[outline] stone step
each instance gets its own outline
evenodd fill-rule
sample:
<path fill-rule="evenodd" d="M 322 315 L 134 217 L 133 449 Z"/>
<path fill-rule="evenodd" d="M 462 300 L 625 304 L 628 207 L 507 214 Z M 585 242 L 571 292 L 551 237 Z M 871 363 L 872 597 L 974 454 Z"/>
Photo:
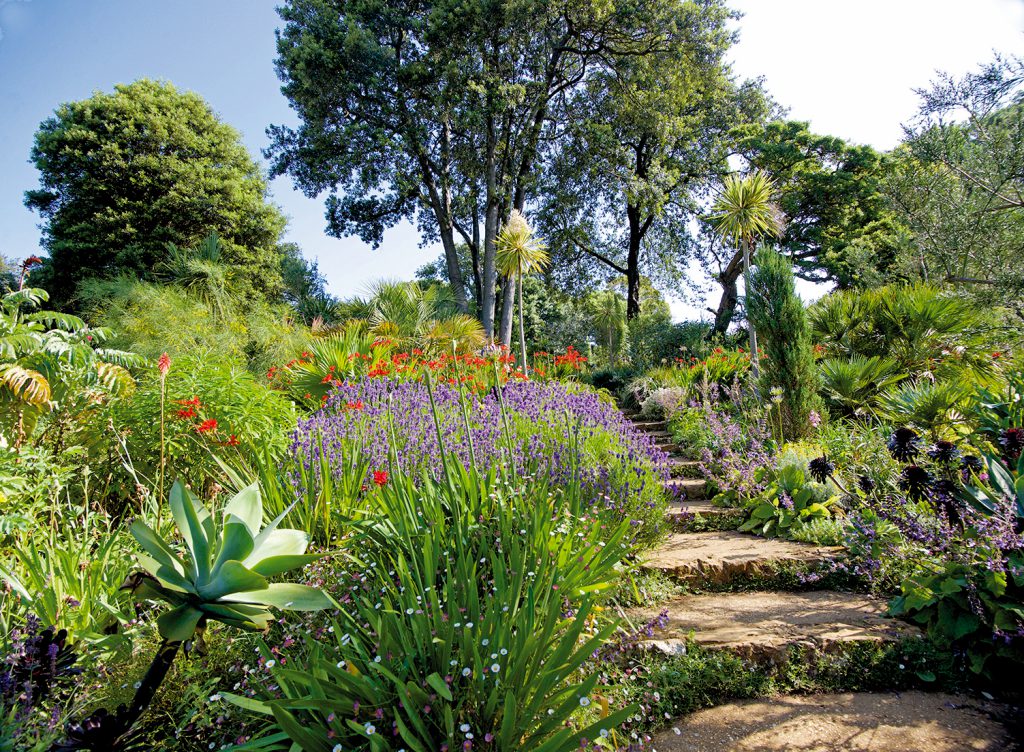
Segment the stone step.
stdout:
<path fill-rule="evenodd" d="M 650 746 L 660 752 L 865 752 L 1005 752 L 1016 748 L 1021 721 L 1019 708 L 969 695 L 954 695 L 936 692 L 908 691 L 887 693 L 810 694 L 742 700 L 699 711 L 667 724 L 668 728 L 654 737 Z"/>
<path fill-rule="evenodd" d="M 634 427 L 647 432 L 665 432 L 667 425 L 666 421 L 662 420 L 648 420 L 641 418 L 633 419 Z"/>
<path fill-rule="evenodd" d="M 885 617 L 885 601 L 868 595 L 832 591 L 782 592 L 759 592 L 717 593 L 680 596 L 662 607 L 641 608 L 630 612 L 631 620 L 647 622 L 658 616 L 663 609 L 668 611 L 668 622 L 647 641 L 647 646 L 671 654 L 684 653 L 690 634 L 697 644 L 712 649 L 724 649 L 749 659 L 778 663 L 785 659 L 790 648 L 799 646 L 829 653 L 855 642 L 895 642 L 902 638 L 922 636 L 920 630 L 906 622 Z"/>
<path fill-rule="evenodd" d="M 667 464 L 672 477 L 679 478 L 697 478 L 700 474 L 700 461 L 685 459 L 678 457 L 670 457 Z"/>
<path fill-rule="evenodd" d="M 777 576 L 779 568 L 798 568 L 822 566 L 839 557 L 844 550 L 840 547 L 824 547 L 778 539 L 770 539 L 729 531 L 715 531 L 696 533 L 675 533 L 670 535 L 663 544 L 649 554 L 644 564 L 646 568 L 663 572 L 686 584 L 698 587 L 720 586 L 753 581 L 768 581 Z"/>
<path fill-rule="evenodd" d="M 692 500 L 703 499 L 707 483 L 703 478 L 673 478 L 664 482 L 663 485 L 669 493 L 678 498 L 680 497 Z"/>
<path fill-rule="evenodd" d="M 714 530 L 734 530 L 739 527 L 746 518 L 745 511 L 739 508 L 721 507 L 705 500 L 670 501 L 666 510 L 666 517 L 673 527 L 680 532 L 698 532 Z"/>
<path fill-rule="evenodd" d="M 673 443 L 671 434 L 666 431 L 651 431 L 647 434 L 658 444 Z"/>

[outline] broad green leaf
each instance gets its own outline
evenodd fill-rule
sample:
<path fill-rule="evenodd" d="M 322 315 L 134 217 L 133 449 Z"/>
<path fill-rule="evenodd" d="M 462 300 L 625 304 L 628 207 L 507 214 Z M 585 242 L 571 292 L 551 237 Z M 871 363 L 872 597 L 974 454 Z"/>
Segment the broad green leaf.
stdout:
<path fill-rule="evenodd" d="M 194 634 L 197 626 L 203 615 L 202 611 L 188 605 L 183 605 L 164 613 L 156 620 L 160 634 L 166 641 L 179 642 L 190 639 Z"/>
<path fill-rule="evenodd" d="M 192 556 L 193 573 L 198 585 L 205 583 L 210 573 L 210 542 L 204 529 L 196 505 L 197 499 L 177 480 L 172 487 L 169 497 L 169 506 L 177 526 L 185 541 Z"/>
<path fill-rule="evenodd" d="M 215 577 L 206 585 L 199 588 L 199 595 L 207 601 L 214 602 L 232 593 L 248 592 L 265 589 L 268 583 L 264 577 L 248 569 L 238 561 L 228 560 L 221 566 Z"/>
<path fill-rule="evenodd" d="M 265 577 L 272 577 L 285 572 L 303 567 L 321 558 L 323 554 L 304 554 L 302 555 L 285 555 L 268 557 L 255 563 L 250 567 L 251 571 L 255 572 Z"/>
<path fill-rule="evenodd" d="M 250 566 L 265 558 L 280 556 L 292 556 L 304 554 L 308 545 L 308 537 L 304 531 L 289 529 L 275 529 L 265 536 L 261 534 L 257 539 L 253 550 L 244 561 L 246 566 Z"/>
<path fill-rule="evenodd" d="M 308 611 L 313 611 L 331 608 L 335 605 L 328 595 L 317 589 L 309 586 L 291 583 L 275 583 L 264 589 L 247 592 L 238 592 L 225 595 L 221 600 L 233 602 L 259 604 L 276 607 L 287 610 Z"/>
<path fill-rule="evenodd" d="M 258 483 L 253 483 L 240 491 L 229 500 L 224 510 L 224 518 L 226 522 L 231 514 L 241 520 L 248 528 L 254 538 L 260 531 L 262 524 L 263 511 Z"/>

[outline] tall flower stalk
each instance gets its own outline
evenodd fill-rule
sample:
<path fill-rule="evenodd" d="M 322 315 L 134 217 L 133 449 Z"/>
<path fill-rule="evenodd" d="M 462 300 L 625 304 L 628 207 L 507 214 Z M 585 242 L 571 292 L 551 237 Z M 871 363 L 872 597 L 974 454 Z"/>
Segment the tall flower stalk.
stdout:
<path fill-rule="evenodd" d="M 161 519 L 164 485 L 166 452 L 165 443 L 165 412 L 166 390 L 166 378 L 170 368 L 171 360 L 167 352 L 163 352 L 158 361 L 158 369 L 160 376 L 160 456 L 158 476 L 157 523 L 158 527 Z"/>

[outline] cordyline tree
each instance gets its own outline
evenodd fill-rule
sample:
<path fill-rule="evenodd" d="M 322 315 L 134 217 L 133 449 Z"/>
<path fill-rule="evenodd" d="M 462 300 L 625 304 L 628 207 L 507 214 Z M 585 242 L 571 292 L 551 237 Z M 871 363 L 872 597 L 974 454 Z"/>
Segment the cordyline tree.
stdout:
<path fill-rule="evenodd" d="M 729 171 L 727 160 L 731 130 L 739 124 L 764 117 L 769 105 L 756 82 L 736 83 L 724 58 L 735 38 L 726 25 L 735 15 L 719 0 L 695 2 L 668 3 L 660 10 L 664 37 L 657 54 L 630 57 L 614 69 L 600 69 L 564 101 L 568 109 L 562 138 L 547 145 L 547 159 L 539 201 L 540 229 L 550 241 L 556 259 L 555 278 L 564 287 L 590 286 L 597 279 L 621 276 L 626 279 L 626 315 L 631 321 L 640 314 L 642 276 L 654 277 L 671 285 L 684 271 L 690 234 L 688 224 L 700 209 L 698 199 L 717 178 Z"/>
<path fill-rule="evenodd" d="M 883 156 L 868 146 L 850 145 L 841 139 L 812 133 L 805 122 L 774 120 L 764 124 L 750 123 L 737 127 L 732 134 L 732 152 L 742 158 L 747 170 L 760 172 L 773 183 L 772 199 L 785 219 L 775 246 L 791 260 L 796 276 L 816 282 L 833 282 L 838 288 L 867 287 L 883 283 L 893 265 L 902 232 L 899 219 L 886 200 L 882 190 L 887 164 Z M 706 223 L 705 245 L 697 252 L 708 267 L 718 267 L 715 277 L 723 292 L 716 314 L 716 331 L 724 332 L 732 320 L 737 303 L 736 286 L 743 269 L 741 250 L 732 245 L 713 242 L 718 233 L 711 223 Z"/>
<path fill-rule="evenodd" d="M 381 0 L 290 0 L 279 9 L 286 26 L 279 32 L 277 68 L 285 93 L 301 120 L 297 128 L 270 127 L 272 144 L 267 153 L 277 174 L 289 173 L 308 196 L 327 192 L 327 231 L 336 236 L 355 234 L 376 247 L 387 228 L 405 219 L 416 219 L 425 241 L 439 240 L 444 250 L 446 273 L 462 310 L 470 310 L 457 245 L 464 244 L 470 253 L 476 309 L 487 335 L 510 341 L 512 324 L 512 293 L 507 280 L 499 287 L 496 246 L 498 231 L 513 209 L 523 211 L 535 186 L 542 143 L 558 139 L 571 112 L 563 103 L 597 71 L 613 71 L 637 56 L 657 54 L 664 46 L 663 19 L 676 0 L 467 0 L 385 2 Z M 498 306 L 499 288 L 507 290 Z"/>

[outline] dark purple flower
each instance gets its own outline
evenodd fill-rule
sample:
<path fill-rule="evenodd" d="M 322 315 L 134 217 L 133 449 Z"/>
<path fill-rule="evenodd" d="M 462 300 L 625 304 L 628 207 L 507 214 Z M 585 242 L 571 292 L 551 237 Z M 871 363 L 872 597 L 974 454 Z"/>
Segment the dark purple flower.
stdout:
<path fill-rule="evenodd" d="M 948 464 L 952 462 L 958 457 L 960 453 L 956 445 L 949 441 L 942 440 L 935 443 L 928 451 L 928 456 L 936 461 L 944 464 Z"/>
<path fill-rule="evenodd" d="M 970 473 L 980 473 L 983 469 L 984 466 L 981 458 L 976 455 L 964 455 L 961 459 L 961 467 Z"/>
<path fill-rule="evenodd" d="M 899 486 L 907 495 L 911 500 L 919 500 L 923 498 L 931 485 L 932 481 L 932 477 L 930 473 L 922 467 L 915 465 L 909 465 L 902 470 L 899 482 Z"/>
<path fill-rule="evenodd" d="M 890 437 L 888 444 L 888 449 L 894 458 L 900 461 L 911 461 L 918 455 L 920 448 L 920 437 L 916 432 L 907 427 L 900 427 Z"/>
<path fill-rule="evenodd" d="M 1019 458 L 1024 447 L 1024 428 L 1015 427 L 1006 429 L 1001 432 L 998 439 L 998 443 L 1007 459 L 1015 460 Z"/>
<path fill-rule="evenodd" d="M 811 476 L 815 480 L 820 483 L 824 483 L 835 471 L 835 465 L 828 459 L 827 455 L 823 455 L 808 462 L 808 469 Z"/>
<path fill-rule="evenodd" d="M 858 486 L 864 493 L 868 494 L 875 490 L 877 486 L 876 481 L 866 474 L 863 474 L 858 477 Z"/>

